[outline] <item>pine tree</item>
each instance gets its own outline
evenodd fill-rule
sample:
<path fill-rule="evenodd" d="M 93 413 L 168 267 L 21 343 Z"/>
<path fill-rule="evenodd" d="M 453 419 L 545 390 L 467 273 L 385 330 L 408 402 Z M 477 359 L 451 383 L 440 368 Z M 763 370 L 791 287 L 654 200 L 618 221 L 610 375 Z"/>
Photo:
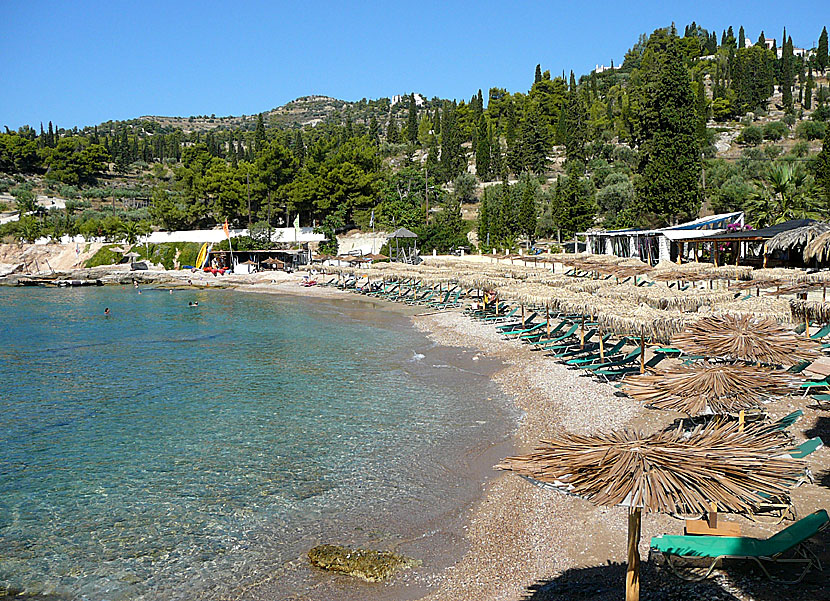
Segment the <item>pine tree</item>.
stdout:
<path fill-rule="evenodd" d="M 481 115 L 478 125 L 477 142 L 475 158 L 476 162 L 476 173 L 482 181 L 488 181 L 490 177 L 491 173 L 490 138 L 489 140 L 487 121 L 485 116 Z"/>
<path fill-rule="evenodd" d="M 536 65 L 534 83 L 539 83 L 542 79 L 542 75 L 540 63 Z"/>
<path fill-rule="evenodd" d="M 740 26 L 738 36 L 738 42 L 737 40 L 739 50 L 745 48 L 746 44 L 746 39 L 744 30 L 743 26 Z"/>
<path fill-rule="evenodd" d="M 665 51 L 657 55 L 653 73 L 648 75 L 652 80 L 646 85 L 646 92 L 640 112 L 641 133 L 642 139 L 639 172 L 636 189 L 640 215 L 651 214 L 666 223 L 697 216 L 701 201 L 700 177 L 701 169 L 698 142 L 695 135 L 695 99 L 677 38 L 670 38 Z"/>
<path fill-rule="evenodd" d="M 830 63 L 830 57 L 828 57 L 828 35 L 826 25 L 822 30 L 818 42 L 816 54 L 816 64 L 820 70 L 824 71 Z"/>
<path fill-rule="evenodd" d="M 409 100 L 409 109 L 407 123 L 407 139 L 412 145 L 417 143 L 418 124 L 417 113 L 417 108 L 415 100 L 414 93 L 411 93 Z"/>

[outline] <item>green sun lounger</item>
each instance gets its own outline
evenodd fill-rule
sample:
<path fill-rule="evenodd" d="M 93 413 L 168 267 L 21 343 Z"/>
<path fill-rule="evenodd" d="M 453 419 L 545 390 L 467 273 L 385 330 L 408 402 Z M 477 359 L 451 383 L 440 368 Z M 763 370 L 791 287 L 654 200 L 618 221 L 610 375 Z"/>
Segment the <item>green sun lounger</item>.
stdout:
<path fill-rule="evenodd" d="M 538 348 L 542 348 L 556 340 L 562 336 L 560 333 L 565 327 L 569 325 L 574 328 L 579 327 L 566 318 L 551 328 L 549 337 L 547 331 L 543 332 L 538 339 L 530 342 L 530 344 Z"/>
<path fill-rule="evenodd" d="M 572 324 L 564 333 L 554 338 L 547 339 L 539 348 L 543 350 L 547 350 L 561 344 L 564 341 L 575 336 L 578 337 L 577 330 L 579 328 L 578 324 Z M 586 342 L 592 338 L 597 332 L 595 328 L 585 333 L 584 339 Z M 570 342 L 565 345 L 570 346 L 574 342 Z"/>
<path fill-rule="evenodd" d="M 600 354 L 598 351 L 585 356 L 586 357 L 575 358 L 566 362 L 566 365 L 581 366 L 591 363 L 600 362 L 609 362 L 613 360 L 612 357 L 618 355 L 625 344 L 628 342 L 627 339 L 623 338 L 612 346 L 604 350 L 604 360 L 600 358 Z"/>
<path fill-rule="evenodd" d="M 634 366 L 625 366 L 618 368 L 602 369 L 593 371 L 593 374 L 602 377 L 607 381 L 613 379 L 619 378 L 629 374 L 640 373 L 640 365 Z M 652 358 L 645 362 L 644 366 L 644 370 L 654 369 L 662 360 L 666 358 L 664 354 L 655 354 Z"/>
<path fill-rule="evenodd" d="M 803 543 L 827 527 L 830 518 L 825 510 L 820 510 L 807 516 L 767 539 L 759 539 L 748 537 L 731 537 L 700 535 L 684 536 L 664 535 L 652 538 L 650 546 L 652 550 L 663 555 L 668 566 L 681 578 L 697 581 L 705 579 L 712 573 L 719 561 L 723 559 L 750 560 L 755 562 L 769 579 L 787 583 L 799 583 L 813 566 L 822 569 L 819 560 Z M 678 571 L 677 559 L 688 559 L 691 558 L 705 558 L 713 560 L 704 575 L 690 578 L 683 575 Z M 771 564 L 782 566 L 798 565 L 803 569 L 794 580 L 784 580 L 773 577 L 766 567 Z"/>
<path fill-rule="evenodd" d="M 563 344 L 557 347 L 553 347 L 553 353 L 547 353 L 547 356 L 550 356 L 562 360 L 579 357 L 581 355 L 590 354 L 592 355 L 598 353 L 600 347 L 599 342 L 593 342 L 586 344 L 582 347 L 579 343 L 571 342 L 572 343 Z M 609 334 L 604 338 L 608 339 L 611 335 Z"/>
<path fill-rule="evenodd" d="M 814 437 L 797 446 L 795 450 L 789 453 L 782 454 L 782 457 L 787 457 L 795 459 L 802 459 L 808 456 L 823 447 L 823 440 L 819 437 Z"/>
<path fill-rule="evenodd" d="M 794 425 L 803 415 L 803 411 L 797 410 L 761 428 L 763 432 L 771 432 L 782 431 Z"/>
<path fill-rule="evenodd" d="M 520 320 L 512 322 L 508 324 L 501 324 L 496 326 L 496 329 L 502 333 L 505 333 L 509 331 L 516 331 L 526 329 L 535 324 L 535 320 L 539 315 L 535 312 L 534 312 L 524 318 L 524 323 Z"/>
<path fill-rule="evenodd" d="M 514 336 L 534 332 L 540 329 L 545 327 L 544 321 L 539 323 L 531 326 L 524 329 L 504 331 L 500 333 L 506 337 Z"/>
<path fill-rule="evenodd" d="M 809 337 L 813 340 L 818 340 L 824 338 L 830 334 L 830 324 L 826 324 L 813 334 Z"/>
<path fill-rule="evenodd" d="M 632 363 L 641 355 L 641 348 L 637 348 L 621 358 L 614 360 L 597 363 L 574 365 L 579 369 L 587 370 L 589 372 L 594 372 L 598 370 L 618 367 L 628 365 Z"/>

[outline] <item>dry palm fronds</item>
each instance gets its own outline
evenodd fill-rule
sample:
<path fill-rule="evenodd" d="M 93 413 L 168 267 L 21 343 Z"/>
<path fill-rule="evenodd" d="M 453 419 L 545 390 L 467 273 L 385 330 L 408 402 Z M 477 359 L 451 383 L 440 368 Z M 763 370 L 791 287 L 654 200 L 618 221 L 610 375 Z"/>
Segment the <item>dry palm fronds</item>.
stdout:
<path fill-rule="evenodd" d="M 789 268 L 775 267 L 777 268 L 769 268 L 757 269 L 751 272 L 751 277 L 753 280 L 760 279 L 766 280 L 771 279 L 778 279 L 790 281 L 799 281 L 808 277 L 807 276 L 806 272 L 802 270 Z"/>
<path fill-rule="evenodd" d="M 701 354 L 709 357 L 777 365 L 791 365 L 805 359 L 814 359 L 818 354 L 818 344 L 795 335 L 793 331 L 785 328 L 771 318 L 757 318 L 746 316 L 718 315 L 698 320 L 674 338 L 671 343 L 691 354 Z"/>
<path fill-rule="evenodd" d="M 738 423 L 715 423 L 699 427 L 686 435 L 680 428 L 646 436 L 629 431 L 620 431 L 602 435 L 586 436 L 562 432 L 541 443 L 540 447 L 527 455 L 506 458 L 497 468 L 512 471 L 604 506 L 624 505 L 644 508 L 649 512 L 690 513 L 708 511 L 713 501 L 721 511 L 747 512 L 763 501 L 765 495 L 778 496 L 797 483 L 806 470 L 803 461 L 780 457 L 791 448 L 781 435 L 763 434 L 751 426 L 740 431 Z"/>
<path fill-rule="evenodd" d="M 823 323 L 830 323 L 830 303 L 826 302 L 792 299 L 789 304 L 793 320 L 795 322 L 801 323 L 808 320 Z"/>
<path fill-rule="evenodd" d="M 612 305 L 595 296 L 585 303 L 597 306 L 598 322 L 603 332 L 612 332 L 618 335 L 637 336 L 644 336 L 656 342 L 668 343 L 677 332 L 681 331 L 686 324 L 687 316 L 677 311 L 663 311 L 644 305 L 638 305 L 619 301 Z"/>
<path fill-rule="evenodd" d="M 765 243 L 765 254 L 769 254 L 776 250 L 788 250 L 798 248 L 803 248 L 823 234 L 830 233 L 830 224 L 822 222 L 818 222 L 805 226 L 796 228 L 777 234 Z"/>
<path fill-rule="evenodd" d="M 825 262 L 830 258 L 830 232 L 824 232 L 816 237 L 805 246 L 803 254 L 803 258 L 805 262 L 815 259 L 820 263 Z"/>
<path fill-rule="evenodd" d="M 767 318 L 772 319 L 780 323 L 791 323 L 791 314 L 789 306 L 785 299 L 766 296 L 753 296 L 745 299 L 739 299 L 717 304 L 712 309 L 713 315 L 730 315 L 736 317 Z"/>
<path fill-rule="evenodd" d="M 715 413 L 730 413 L 746 409 L 754 408 L 771 397 L 788 394 L 798 389 L 799 379 L 785 372 L 744 365 L 706 364 L 692 367 L 677 366 L 627 378 L 623 385 L 623 391 L 635 399 L 648 404 L 651 408 L 684 412 L 691 416 Z"/>

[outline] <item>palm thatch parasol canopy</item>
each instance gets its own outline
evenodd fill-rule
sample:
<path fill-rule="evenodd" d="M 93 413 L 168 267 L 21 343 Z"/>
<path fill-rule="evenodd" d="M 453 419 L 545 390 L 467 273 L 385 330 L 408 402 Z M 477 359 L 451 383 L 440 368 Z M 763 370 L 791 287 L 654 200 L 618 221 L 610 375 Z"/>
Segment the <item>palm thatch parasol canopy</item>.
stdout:
<path fill-rule="evenodd" d="M 798 389 L 799 380 L 789 373 L 752 366 L 717 364 L 705 364 L 689 367 L 679 366 L 658 370 L 651 374 L 634 375 L 626 379 L 622 388 L 628 395 L 654 409 L 680 411 L 690 416 L 727 413 L 754 408 L 771 397 L 788 394 Z"/>
<path fill-rule="evenodd" d="M 815 259 L 819 262 L 827 261 L 830 257 L 830 231 L 825 231 L 812 239 L 804 248 L 803 257 L 805 262 L 810 260 Z"/>
<path fill-rule="evenodd" d="M 639 544 L 642 511 L 675 513 L 708 512 L 713 504 L 720 510 L 739 512 L 749 511 L 770 496 L 778 496 L 799 482 L 805 472 L 804 462 L 784 455 L 792 450 L 785 437 L 753 428 L 741 428 L 737 422 L 713 422 L 686 434 L 680 428 L 645 436 L 628 430 L 592 436 L 560 432 L 529 454 L 506 459 L 495 468 L 512 471 L 540 485 L 585 498 L 598 505 L 629 507 L 628 528 L 628 564 L 626 576 L 626 601 L 639 601 Z"/>
<path fill-rule="evenodd" d="M 685 434 L 681 428 L 646 435 L 626 430 L 591 436 L 559 432 L 527 455 L 506 458 L 495 468 L 511 471 L 604 506 L 640 507 L 647 512 L 682 513 L 707 512 L 714 501 L 720 511 L 746 512 L 764 501 L 766 495 L 778 496 L 798 482 L 804 475 L 805 463 L 785 456 L 793 449 L 785 437 L 750 427 L 741 428 L 736 422 L 712 422 Z"/>
<path fill-rule="evenodd" d="M 806 359 L 814 359 L 818 354 L 818 344 L 795 335 L 793 331 L 785 328 L 770 317 L 759 318 L 747 316 L 735 316 L 726 314 L 703 318 L 690 325 L 682 332 L 673 338 L 672 343 L 679 348 L 691 354 L 701 354 L 709 357 L 786 366 L 792 365 Z"/>
<path fill-rule="evenodd" d="M 830 233 L 830 224 L 823 222 L 815 222 L 808 225 L 781 232 L 773 237 L 765 243 L 765 253 L 769 254 L 776 250 L 788 250 L 800 248 L 805 249 L 815 239 L 821 235 Z"/>

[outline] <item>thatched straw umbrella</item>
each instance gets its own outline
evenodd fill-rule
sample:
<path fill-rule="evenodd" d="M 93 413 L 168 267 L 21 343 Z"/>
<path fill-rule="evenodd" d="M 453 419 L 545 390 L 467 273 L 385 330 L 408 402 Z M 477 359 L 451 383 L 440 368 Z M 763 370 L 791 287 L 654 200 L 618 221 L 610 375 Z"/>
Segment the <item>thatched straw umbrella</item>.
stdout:
<path fill-rule="evenodd" d="M 790 373 L 754 366 L 707 363 L 690 367 L 680 366 L 657 370 L 652 374 L 635 375 L 625 380 L 621 389 L 628 395 L 654 409 L 679 411 L 691 416 L 727 413 L 757 408 L 759 404 L 772 397 L 790 394 L 798 389 L 799 380 Z"/>
<path fill-rule="evenodd" d="M 822 222 L 816 222 L 809 225 L 792 229 L 779 233 L 766 242 L 764 246 L 764 254 L 770 254 L 776 250 L 792 250 L 801 249 L 806 252 L 806 247 L 821 235 L 830 234 L 830 224 Z"/>
<path fill-rule="evenodd" d="M 790 299 L 789 304 L 793 322 L 802 322 L 816 321 L 820 323 L 830 323 L 830 303 L 817 301 L 813 301 L 798 299 Z"/>
<path fill-rule="evenodd" d="M 805 262 L 809 261 L 813 259 L 820 263 L 830 260 L 830 231 L 826 231 L 814 237 L 811 241 L 807 243 L 804 249 L 803 256 Z"/>
<path fill-rule="evenodd" d="M 807 359 L 817 358 L 819 345 L 813 342 L 797 336 L 792 330 L 787 329 L 771 318 L 758 318 L 745 316 L 720 315 L 703 318 L 690 325 L 682 332 L 673 338 L 672 343 L 679 348 L 691 354 L 701 354 L 710 357 L 749 362 L 788 366 Z"/>
<path fill-rule="evenodd" d="M 687 434 L 679 428 L 646 436 L 628 430 L 592 436 L 561 432 L 546 440 L 530 454 L 506 458 L 497 468 L 514 472 L 544 486 L 584 498 L 598 505 L 629 507 L 628 528 L 628 565 L 626 577 L 626 601 L 637 601 L 639 597 L 639 544 L 642 511 L 673 513 L 709 512 L 714 504 L 720 511 L 747 512 L 764 501 L 766 495 L 779 496 L 798 483 L 805 473 L 804 461 L 781 457 L 792 449 L 782 436 L 742 428 L 733 423 L 710 423 Z"/>
<path fill-rule="evenodd" d="M 765 296 L 747 298 L 739 299 L 714 304 L 712 308 L 712 315 L 731 315 L 736 317 L 769 318 L 783 324 L 789 324 L 792 320 L 788 303 L 783 299 Z"/>

